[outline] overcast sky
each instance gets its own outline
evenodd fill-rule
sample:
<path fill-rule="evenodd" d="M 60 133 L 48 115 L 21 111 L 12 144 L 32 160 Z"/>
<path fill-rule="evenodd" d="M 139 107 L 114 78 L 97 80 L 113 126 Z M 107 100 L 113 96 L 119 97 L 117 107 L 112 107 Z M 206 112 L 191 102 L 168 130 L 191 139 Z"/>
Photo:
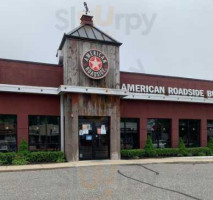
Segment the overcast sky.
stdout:
<path fill-rule="evenodd" d="M 177 76 L 207 79 L 212 80 L 213 74 L 213 0 L 127 0 L 87 0 L 88 6 L 94 18 L 95 25 L 122 43 L 120 54 L 120 65 L 122 71 L 130 71 Z M 57 63 L 56 53 L 64 32 L 68 32 L 75 27 L 79 25 L 79 19 L 83 10 L 83 1 L 75 0 L 0 0 L 1 4 L 0 9 L 0 42 L 1 46 L 0 51 L 0 58 L 5 58 L 40 62 L 51 63 Z"/>

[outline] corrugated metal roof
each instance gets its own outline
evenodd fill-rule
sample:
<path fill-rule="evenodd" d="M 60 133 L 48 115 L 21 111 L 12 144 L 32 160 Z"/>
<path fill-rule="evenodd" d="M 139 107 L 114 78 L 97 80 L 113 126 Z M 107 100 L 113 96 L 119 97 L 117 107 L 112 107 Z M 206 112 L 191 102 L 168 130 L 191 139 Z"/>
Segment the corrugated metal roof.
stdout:
<path fill-rule="evenodd" d="M 59 48 L 59 50 L 61 50 L 65 41 L 65 38 L 72 38 L 88 40 L 96 41 L 101 42 L 108 44 L 111 44 L 120 46 L 122 43 L 119 42 L 96 27 L 92 25 L 86 24 L 84 24 L 74 29 L 70 32 L 64 35 L 64 37 Z"/>
<path fill-rule="evenodd" d="M 94 26 L 86 24 L 78 27 L 67 34 L 65 35 L 70 36 L 78 37 L 86 39 L 99 40 L 99 41 L 115 43 L 119 44 L 121 43 L 117 41 L 100 30 Z"/>

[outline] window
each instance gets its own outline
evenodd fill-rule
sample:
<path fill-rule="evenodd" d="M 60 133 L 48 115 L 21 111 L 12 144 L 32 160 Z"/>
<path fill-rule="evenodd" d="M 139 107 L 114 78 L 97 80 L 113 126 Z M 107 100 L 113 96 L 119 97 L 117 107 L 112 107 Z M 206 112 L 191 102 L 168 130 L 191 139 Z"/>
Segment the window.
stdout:
<path fill-rule="evenodd" d="M 171 146 L 171 142 L 170 138 L 171 134 L 171 120 L 169 119 L 148 119 L 147 122 L 147 131 L 148 135 L 150 135 L 152 139 L 153 145 L 156 148 L 168 148 Z"/>
<path fill-rule="evenodd" d="M 7 152 L 16 151 L 17 149 L 17 116 L 13 115 L 0 115 L 0 152 Z"/>
<path fill-rule="evenodd" d="M 121 119 L 120 127 L 121 135 L 121 149 L 135 149 L 139 148 L 139 120 L 137 119 L 132 119 L 125 118 Z"/>
<path fill-rule="evenodd" d="M 29 116 L 29 150 L 33 151 L 38 150 L 59 150 L 60 148 L 60 117 L 50 116 Z"/>
<path fill-rule="evenodd" d="M 207 123 L 207 136 L 208 142 L 210 138 L 213 138 L 213 120 L 208 120 Z"/>
<path fill-rule="evenodd" d="M 181 137 L 182 138 L 184 142 L 187 147 L 196 147 L 200 146 L 200 127 L 201 121 L 199 120 L 190 120 L 182 119 L 180 120 L 179 121 L 179 137 Z"/>

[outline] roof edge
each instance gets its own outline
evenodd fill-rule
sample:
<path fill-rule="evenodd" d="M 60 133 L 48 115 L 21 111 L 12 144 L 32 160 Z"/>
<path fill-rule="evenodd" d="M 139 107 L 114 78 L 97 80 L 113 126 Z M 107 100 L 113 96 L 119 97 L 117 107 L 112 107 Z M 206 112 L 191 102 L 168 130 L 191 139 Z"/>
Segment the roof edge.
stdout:
<path fill-rule="evenodd" d="M 30 61 L 18 60 L 12 59 L 0 58 L 0 61 L 11 62 L 25 63 L 28 64 L 42 65 L 51 66 L 57 67 L 61 67 L 63 66 L 58 64 L 44 63 L 40 62 Z"/>
<path fill-rule="evenodd" d="M 175 76 L 164 75 L 152 74 L 144 73 L 136 72 L 120 71 L 120 75 L 121 73 L 130 74 L 140 75 L 147 76 L 158 77 L 176 79 L 192 80 L 193 81 L 209 82 L 211 82 L 212 84 L 213 80 L 206 79 L 192 78 L 185 77 Z"/>
<path fill-rule="evenodd" d="M 104 41 L 95 39 L 84 38 L 76 36 L 72 36 L 65 34 L 64 35 L 62 39 L 61 43 L 58 49 L 58 50 L 62 50 L 63 44 L 64 46 L 65 41 L 67 38 L 71 39 L 82 40 L 94 42 L 98 42 L 103 44 L 110 45 L 119 46 L 119 47 L 123 44 L 119 42 L 115 43 L 115 42 Z"/>

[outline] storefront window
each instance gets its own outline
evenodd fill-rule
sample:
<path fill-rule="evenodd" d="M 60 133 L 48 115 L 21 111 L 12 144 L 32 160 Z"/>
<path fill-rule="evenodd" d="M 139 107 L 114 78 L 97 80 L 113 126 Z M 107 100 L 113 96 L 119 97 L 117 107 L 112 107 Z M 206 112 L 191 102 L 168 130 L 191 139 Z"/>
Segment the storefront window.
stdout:
<path fill-rule="evenodd" d="M 59 150 L 60 148 L 60 117 L 50 116 L 29 116 L 29 150 L 33 151 L 38 150 Z"/>
<path fill-rule="evenodd" d="M 0 115 L 0 152 L 7 152 L 16 151 L 17 149 L 17 117 L 14 115 Z"/>
<path fill-rule="evenodd" d="M 181 137 L 184 141 L 184 142 L 187 147 L 196 147 L 200 146 L 200 120 L 186 120 L 182 119 L 184 120 L 179 120 L 179 137 Z"/>
<path fill-rule="evenodd" d="M 208 120 L 207 123 L 207 136 L 208 142 L 210 138 L 213 138 L 213 120 Z"/>
<path fill-rule="evenodd" d="M 152 139 L 153 145 L 156 148 L 169 148 L 171 145 L 170 137 L 171 133 L 171 120 L 169 119 L 148 119 L 147 122 L 147 131 L 148 135 L 150 135 Z"/>
<path fill-rule="evenodd" d="M 135 149 L 139 148 L 139 120 L 137 119 L 132 119 L 125 118 L 121 119 L 120 127 L 121 133 L 121 149 Z"/>

